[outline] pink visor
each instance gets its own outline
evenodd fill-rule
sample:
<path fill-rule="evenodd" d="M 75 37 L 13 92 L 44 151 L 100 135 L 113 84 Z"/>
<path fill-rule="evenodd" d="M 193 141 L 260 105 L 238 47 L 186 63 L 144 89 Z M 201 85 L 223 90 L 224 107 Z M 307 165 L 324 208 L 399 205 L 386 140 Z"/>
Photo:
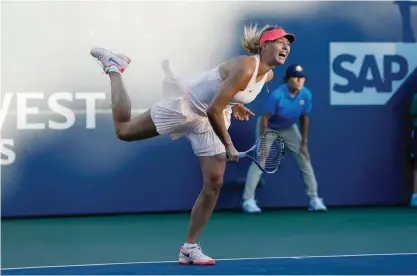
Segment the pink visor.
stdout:
<path fill-rule="evenodd" d="M 293 43 L 295 40 L 295 35 L 288 33 L 281 29 L 274 29 L 263 34 L 260 39 L 260 46 L 262 46 L 265 41 L 273 41 L 283 37 L 285 37 L 290 41 L 288 42 Z"/>

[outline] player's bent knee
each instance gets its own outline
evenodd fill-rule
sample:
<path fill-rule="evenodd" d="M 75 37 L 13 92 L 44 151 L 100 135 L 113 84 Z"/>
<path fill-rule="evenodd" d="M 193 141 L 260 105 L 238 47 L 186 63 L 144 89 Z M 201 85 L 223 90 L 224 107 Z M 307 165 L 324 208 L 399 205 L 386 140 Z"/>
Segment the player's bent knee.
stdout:
<path fill-rule="evenodd" d="M 142 118 L 135 118 L 137 119 L 127 122 L 119 123 L 115 124 L 116 135 L 119 139 L 123 141 L 130 142 L 148 139 L 159 135 L 155 127 L 152 122 L 140 120 Z"/>
<path fill-rule="evenodd" d="M 130 142 L 134 141 L 133 136 L 131 135 L 127 125 L 125 124 L 118 124 L 116 127 L 116 135 L 118 139 L 123 141 Z"/>

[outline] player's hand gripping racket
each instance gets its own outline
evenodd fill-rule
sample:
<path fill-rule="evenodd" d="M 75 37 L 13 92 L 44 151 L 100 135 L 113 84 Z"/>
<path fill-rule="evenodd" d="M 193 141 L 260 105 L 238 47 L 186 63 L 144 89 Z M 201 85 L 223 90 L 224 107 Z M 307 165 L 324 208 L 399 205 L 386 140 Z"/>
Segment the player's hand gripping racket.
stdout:
<path fill-rule="evenodd" d="M 274 173 L 278 170 L 283 160 L 285 153 L 285 148 L 283 138 L 279 135 L 277 131 L 269 130 L 260 136 L 252 148 L 244 152 L 239 152 L 239 158 L 248 157 L 253 160 L 258 167 L 264 172 L 269 174 Z M 251 153 L 251 155 L 248 154 Z"/>

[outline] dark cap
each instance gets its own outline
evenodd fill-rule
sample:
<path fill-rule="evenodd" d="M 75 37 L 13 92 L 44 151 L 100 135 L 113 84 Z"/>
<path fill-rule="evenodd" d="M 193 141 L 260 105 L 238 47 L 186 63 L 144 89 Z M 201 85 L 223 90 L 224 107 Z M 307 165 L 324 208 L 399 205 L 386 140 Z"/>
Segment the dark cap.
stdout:
<path fill-rule="evenodd" d="M 287 78 L 294 77 L 306 77 L 304 70 L 302 66 L 298 64 L 293 64 L 289 66 L 286 71 L 286 76 Z"/>

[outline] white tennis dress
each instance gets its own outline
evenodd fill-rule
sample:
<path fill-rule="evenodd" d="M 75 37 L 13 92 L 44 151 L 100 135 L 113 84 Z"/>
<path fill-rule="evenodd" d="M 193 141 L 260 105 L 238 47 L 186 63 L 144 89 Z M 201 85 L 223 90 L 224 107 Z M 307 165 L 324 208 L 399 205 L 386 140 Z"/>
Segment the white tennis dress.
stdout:
<path fill-rule="evenodd" d="M 225 152 L 225 147 L 214 131 L 207 117 L 206 110 L 216 95 L 223 82 L 219 74 L 219 66 L 209 70 L 190 76 L 185 77 L 174 74 L 170 68 L 169 61 L 165 60 L 162 64 L 165 75 L 163 86 L 162 99 L 152 106 L 151 111 L 151 116 L 154 123 L 159 134 L 164 135 L 171 135 L 173 139 L 186 136 L 191 143 L 194 153 L 198 156 L 213 156 Z M 232 106 L 235 104 L 246 104 L 252 102 L 262 90 L 267 78 L 267 74 L 258 82 L 256 81 L 259 65 L 259 55 L 252 56 L 256 61 L 256 66 L 252 77 L 247 86 L 244 90 L 237 93 L 228 104 L 223 113 L 227 130 L 231 123 Z M 92 48 L 90 54 L 97 59 L 107 74 L 113 67 L 122 74 L 130 63 L 130 58 L 120 54 L 115 54 L 104 48 Z"/>
<path fill-rule="evenodd" d="M 219 74 L 219 65 L 213 69 L 187 77 L 181 77 L 176 75 L 171 71 L 168 61 L 164 61 L 163 66 L 166 76 L 163 86 L 163 98 L 151 107 L 151 115 L 158 132 L 162 135 L 171 135 L 174 139 L 184 136 L 190 141 L 194 152 L 197 156 L 213 156 L 225 152 L 225 147 L 214 131 L 208 119 L 206 112 L 209 105 L 216 95 L 223 82 Z M 244 104 L 252 102 L 261 91 L 267 77 L 267 73 L 259 82 L 255 82 L 259 66 L 259 55 L 255 55 L 256 65 L 253 75 L 245 90 L 238 92 L 229 103 L 223 113 L 226 127 L 228 129 L 231 123 L 232 106 L 239 103 Z"/>

